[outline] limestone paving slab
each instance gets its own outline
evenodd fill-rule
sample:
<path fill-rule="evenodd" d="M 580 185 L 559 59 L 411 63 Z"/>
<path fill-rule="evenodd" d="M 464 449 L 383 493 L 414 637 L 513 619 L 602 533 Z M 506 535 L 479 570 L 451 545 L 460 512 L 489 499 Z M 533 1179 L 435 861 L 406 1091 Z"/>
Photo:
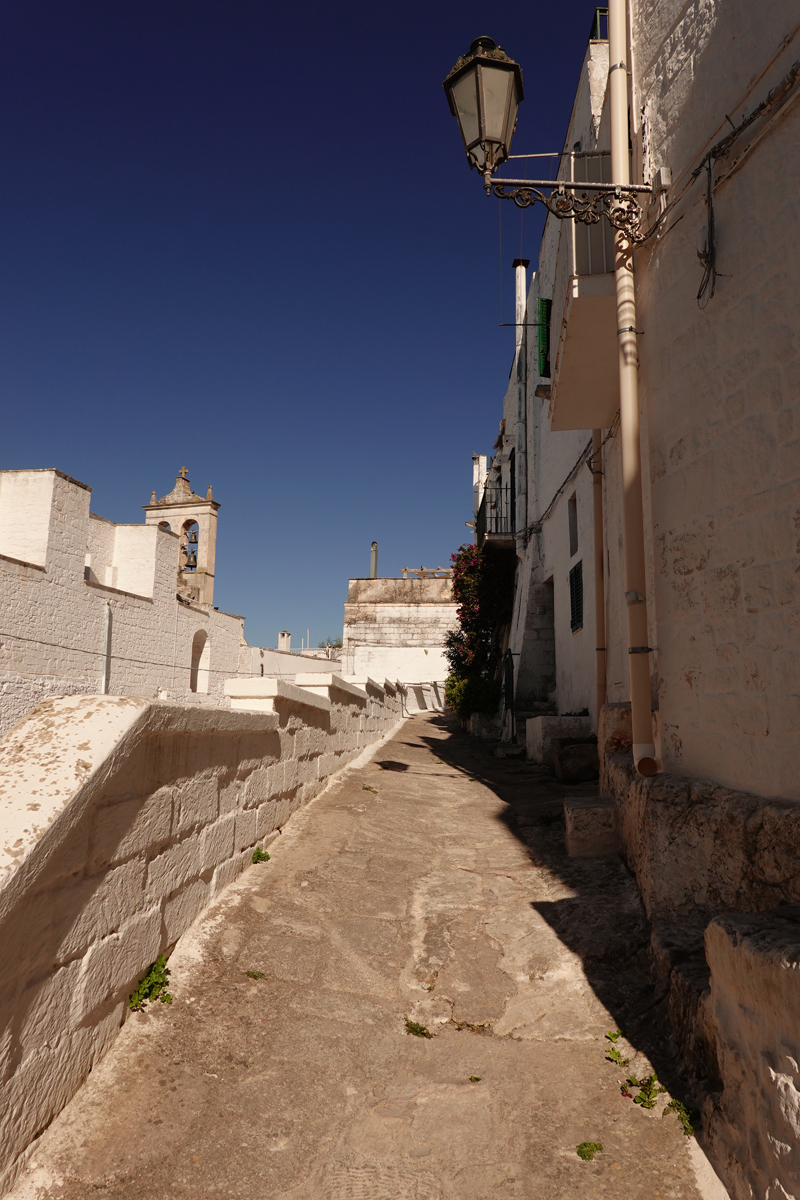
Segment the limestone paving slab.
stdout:
<path fill-rule="evenodd" d="M 12 1194 L 15 1200 L 138 1200 L 157 1196 L 297 1200 L 565 1200 L 636 1194 L 655 1200 L 718 1200 L 723 1197 L 696 1143 L 684 1137 L 674 1115 L 643 1111 L 619 1093 L 625 1073 L 653 1070 L 681 1096 L 680 1081 L 643 964 L 644 924 L 635 886 L 618 860 L 570 860 L 564 847 L 563 786 L 531 764 L 496 760 L 439 714 L 412 718 L 362 766 L 343 773 L 318 799 L 297 813 L 270 847 L 271 861 L 248 868 L 182 938 L 171 957 L 173 1003 L 132 1015 L 108 1055 L 42 1137 Z M 604 1033 L 623 1027 L 631 1065 L 624 1069 L 606 1061 Z M 605 1149 L 590 1163 L 577 1158 L 576 1145 L 600 1141 Z M 430 1039 L 407 1034 L 406 1017 L 428 1028 Z"/>

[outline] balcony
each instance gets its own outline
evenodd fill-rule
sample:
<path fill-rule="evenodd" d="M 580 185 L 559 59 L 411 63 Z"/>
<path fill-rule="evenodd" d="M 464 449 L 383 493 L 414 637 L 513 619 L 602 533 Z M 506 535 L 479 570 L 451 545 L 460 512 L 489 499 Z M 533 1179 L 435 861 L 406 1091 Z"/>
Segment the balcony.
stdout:
<path fill-rule="evenodd" d="M 550 416 L 552 431 L 608 428 L 611 424 L 619 406 L 613 235 L 606 220 L 592 227 L 566 220 L 562 226 L 555 277 L 551 321 L 551 336 L 556 345 L 551 387 Z M 572 159 L 573 178 L 601 182 L 609 175 L 609 156 L 599 154 Z"/>
<path fill-rule="evenodd" d="M 515 505 L 510 486 L 487 485 L 478 511 L 476 523 L 476 544 L 480 547 L 515 548 Z"/>

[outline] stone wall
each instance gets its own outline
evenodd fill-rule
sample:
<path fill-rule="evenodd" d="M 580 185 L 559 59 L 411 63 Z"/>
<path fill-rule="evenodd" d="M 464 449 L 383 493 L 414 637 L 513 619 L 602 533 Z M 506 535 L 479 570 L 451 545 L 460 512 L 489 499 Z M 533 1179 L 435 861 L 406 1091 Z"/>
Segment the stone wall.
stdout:
<path fill-rule="evenodd" d="M 697 258 L 697 239 L 706 226 L 706 173 L 691 185 L 691 174 L 709 148 L 743 118 L 751 113 L 800 57 L 796 3 L 781 0 L 762 6 L 731 0 L 684 4 L 683 0 L 635 1 L 631 4 L 636 170 L 667 166 L 673 174 L 669 198 L 686 193 L 670 214 L 671 231 L 637 251 L 642 402 L 646 418 L 645 445 L 654 555 L 655 669 L 661 756 L 664 769 L 765 795 L 800 798 L 800 779 L 795 768 L 800 724 L 800 654 L 797 643 L 800 603 L 800 433 L 796 404 L 800 377 L 800 296 L 794 282 L 800 267 L 800 220 L 794 196 L 785 186 L 785 169 L 800 137 L 800 115 L 796 95 L 778 113 L 756 122 L 714 166 L 714 209 L 718 276 L 714 297 L 701 308 L 695 300 L 703 269 Z"/>
<path fill-rule="evenodd" d="M 797 1196 L 797 1189 L 777 1190 L 797 1175 L 797 1141 L 800 1129 L 800 909 L 800 804 L 792 800 L 766 799 L 714 783 L 667 773 L 647 779 L 636 774 L 630 750 L 630 709 L 626 703 L 604 707 L 599 730 L 602 793 L 615 801 L 624 858 L 635 876 L 651 928 L 651 954 L 659 995 L 665 999 L 674 1034 L 702 1105 L 704 1129 L 717 1167 L 723 1173 L 734 1200 L 751 1200 L 751 1196 Z"/>
<path fill-rule="evenodd" d="M 344 675 L 395 679 L 401 682 L 418 684 L 443 683 L 449 671 L 443 652 L 444 638 L 456 625 L 456 605 L 452 597 L 452 581 L 448 578 L 412 578 L 349 579 L 348 599 L 345 604 L 343 642 L 341 662 Z"/>
<path fill-rule="evenodd" d="M 177 598 L 178 536 L 155 526 L 113 524 L 89 512 L 91 489 L 56 470 L 40 471 L 0 472 L 0 587 L 4 608 L 0 621 L 0 734 L 7 731 L 45 695 L 101 692 L 105 683 L 109 694 L 181 698 L 191 695 L 192 646 L 196 634 L 204 634 L 210 643 L 208 671 L 199 688 L 223 702 L 223 680 L 237 674 L 244 619 Z M 111 660 L 105 656 L 109 611 L 111 624 Z"/>
<path fill-rule="evenodd" d="M 0 1055 L 0 1191 L 8 1186 L 23 1153 L 71 1096 L 113 1040 L 126 1015 L 127 998 L 154 958 L 170 949 L 207 903 L 251 861 L 253 848 L 268 843 L 297 807 L 311 799 L 335 772 L 396 725 L 401 703 L 394 687 L 317 687 L 320 676 L 311 672 L 307 689 L 278 680 L 253 680 L 254 685 L 274 684 L 270 712 L 248 710 L 248 696 L 237 696 L 240 712 L 119 697 L 69 697 L 45 701 L 0 742 Z"/>

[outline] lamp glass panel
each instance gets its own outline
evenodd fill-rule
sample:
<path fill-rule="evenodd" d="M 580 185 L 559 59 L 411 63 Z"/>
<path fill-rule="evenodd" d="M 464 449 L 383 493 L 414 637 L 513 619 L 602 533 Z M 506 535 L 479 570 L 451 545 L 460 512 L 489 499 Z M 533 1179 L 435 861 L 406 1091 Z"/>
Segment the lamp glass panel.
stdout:
<path fill-rule="evenodd" d="M 504 142 L 506 153 L 510 152 L 511 143 L 514 132 L 519 101 L 518 98 L 516 80 L 512 72 L 508 72 L 512 81 L 511 85 L 513 89 L 509 106 L 508 113 L 504 135 Z"/>
<path fill-rule="evenodd" d="M 476 82 L 476 70 L 474 66 L 452 85 L 453 98 L 457 112 L 463 138 L 466 147 L 479 138 L 480 134 Z"/>
<path fill-rule="evenodd" d="M 513 71 L 503 69 L 483 61 L 481 73 L 481 85 L 483 96 L 485 130 L 486 138 L 501 143 L 505 137 L 506 115 L 510 90 L 513 86 Z"/>

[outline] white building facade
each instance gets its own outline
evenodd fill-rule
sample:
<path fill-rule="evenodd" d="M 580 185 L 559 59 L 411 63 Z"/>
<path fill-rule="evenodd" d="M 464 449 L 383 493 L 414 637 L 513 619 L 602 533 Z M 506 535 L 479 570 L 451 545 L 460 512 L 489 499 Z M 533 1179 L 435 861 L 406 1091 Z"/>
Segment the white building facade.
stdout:
<path fill-rule="evenodd" d="M 628 87 L 632 182 L 652 189 L 642 198 L 642 240 L 633 248 L 648 645 L 629 645 L 628 606 L 642 601 L 626 580 L 626 491 L 623 483 L 614 245 L 607 222 L 589 226 L 548 215 L 534 272 L 516 262 L 518 337 L 493 459 L 472 462 L 478 542 L 487 552 L 517 558 L 513 616 L 506 639 L 514 664 L 514 698 L 519 724 L 537 714 L 584 715 L 599 737 L 601 791 L 614 805 L 623 854 L 636 877 L 652 930 L 651 961 L 698 1096 L 714 1161 L 735 1200 L 800 1195 L 800 1001 L 797 947 L 800 937 L 800 781 L 800 420 L 800 225 L 795 166 L 800 145 L 800 28 L 796 4 L 783 0 L 770 4 L 627 0 L 628 41 L 611 62 L 601 22 L 596 24 L 585 56 L 559 168 L 563 180 L 609 180 L 609 77 L 624 68 Z M 631 750 L 629 651 L 648 656 L 655 776 L 647 780 L 635 770 Z"/>

